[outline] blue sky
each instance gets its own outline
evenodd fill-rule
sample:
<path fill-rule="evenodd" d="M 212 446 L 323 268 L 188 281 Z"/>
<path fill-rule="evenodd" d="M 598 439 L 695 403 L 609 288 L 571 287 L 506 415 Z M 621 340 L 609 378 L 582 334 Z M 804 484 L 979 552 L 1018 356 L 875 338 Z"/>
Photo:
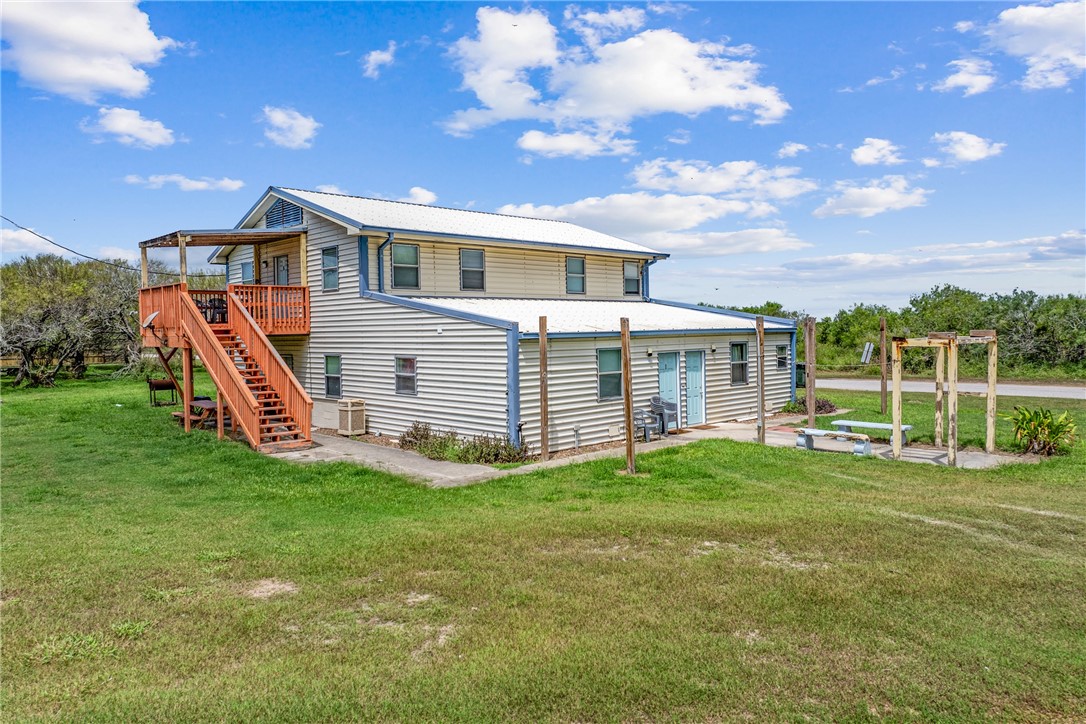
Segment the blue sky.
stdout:
<path fill-rule="evenodd" d="M 453 4 L 449 3 L 45 3 L 5 0 L 3 12 L 2 203 L 4 216 L 86 254 L 134 257 L 137 242 L 178 228 L 231 228 L 269 184 L 569 220 L 670 252 L 673 258 L 654 267 L 654 296 L 743 306 L 771 299 L 821 315 L 860 301 L 898 306 L 935 284 L 950 283 L 985 292 L 1086 293 L 1086 102 L 1086 3 L 926 3 Z M 4 223 L 4 260 L 45 246 Z"/>

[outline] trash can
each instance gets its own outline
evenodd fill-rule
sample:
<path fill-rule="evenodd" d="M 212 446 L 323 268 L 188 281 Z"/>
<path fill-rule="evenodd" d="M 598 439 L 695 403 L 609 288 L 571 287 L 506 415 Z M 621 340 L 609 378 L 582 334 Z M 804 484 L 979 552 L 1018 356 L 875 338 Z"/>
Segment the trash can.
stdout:
<path fill-rule="evenodd" d="M 796 387 L 805 387 L 806 371 L 805 364 L 795 363 L 795 371 Z"/>
<path fill-rule="evenodd" d="M 338 434 L 347 436 L 356 435 L 362 435 L 366 433 L 365 401 L 360 399 L 352 399 L 350 400 L 341 400 L 338 407 L 339 419 Z"/>

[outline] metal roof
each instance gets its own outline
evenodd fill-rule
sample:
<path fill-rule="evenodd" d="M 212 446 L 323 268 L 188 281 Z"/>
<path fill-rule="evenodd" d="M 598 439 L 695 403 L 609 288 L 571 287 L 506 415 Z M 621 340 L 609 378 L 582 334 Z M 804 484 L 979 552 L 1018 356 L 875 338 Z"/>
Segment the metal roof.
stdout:
<path fill-rule="evenodd" d="M 598 333 L 603 335 L 618 333 L 622 316 L 630 319 L 631 334 L 657 332 L 690 332 L 700 330 L 726 330 L 754 331 L 756 323 L 753 316 L 724 310 L 713 311 L 675 303 L 652 301 L 600 301 L 552 299 L 469 298 L 457 297 L 426 298 L 428 304 L 471 314 L 516 322 L 522 334 L 539 334 L 539 316 L 547 316 L 548 335 Z M 766 331 L 792 331 L 794 326 L 778 321 L 765 319 Z"/>
<path fill-rule="evenodd" d="M 456 209 L 389 200 L 368 198 L 271 186 L 270 192 L 287 199 L 330 212 L 329 216 L 352 223 L 359 228 L 383 231 L 399 231 L 487 240 L 516 242 L 537 245 L 570 247 L 662 257 L 666 254 L 626 240 L 563 221 L 540 219 L 461 209 Z"/>

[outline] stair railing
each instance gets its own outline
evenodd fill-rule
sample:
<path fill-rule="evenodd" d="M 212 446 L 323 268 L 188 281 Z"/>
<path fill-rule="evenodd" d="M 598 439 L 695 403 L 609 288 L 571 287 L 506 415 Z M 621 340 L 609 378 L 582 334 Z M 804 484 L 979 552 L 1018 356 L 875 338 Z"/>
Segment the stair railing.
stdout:
<path fill-rule="evenodd" d="M 199 355 L 204 366 L 229 406 L 232 417 L 240 427 L 254 448 L 260 446 L 260 432 L 257 402 L 233 360 L 224 349 L 193 300 L 188 294 L 179 293 L 181 329 Z"/>
<path fill-rule="evenodd" d="M 228 316 L 232 330 L 246 346 L 248 352 L 260 367 L 272 388 L 276 390 L 282 401 L 287 414 L 291 415 L 299 428 L 300 435 L 307 441 L 311 441 L 311 426 L 313 402 L 247 309 L 237 294 L 231 293 L 228 296 Z"/>

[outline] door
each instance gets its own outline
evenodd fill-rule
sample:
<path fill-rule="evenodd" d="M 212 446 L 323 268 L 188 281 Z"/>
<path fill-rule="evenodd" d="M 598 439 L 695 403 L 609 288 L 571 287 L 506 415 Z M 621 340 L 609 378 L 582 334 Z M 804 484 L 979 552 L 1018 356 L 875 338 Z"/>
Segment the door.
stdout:
<path fill-rule="evenodd" d="M 705 424 L 705 396 L 704 351 L 687 351 L 686 356 L 686 387 L 687 425 Z"/>
<path fill-rule="evenodd" d="M 289 284 L 289 257 L 286 255 L 274 257 L 274 285 L 285 286 Z"/>
<path fill-rule="evenodd" d="M 675 352 L 665 352 L 658 355 L 659 394 L 663 400 L 679 405 L 679 354 Z M 673 421 L 668 424 L 670 429 L 678 427 L 678 421 Z"/>

